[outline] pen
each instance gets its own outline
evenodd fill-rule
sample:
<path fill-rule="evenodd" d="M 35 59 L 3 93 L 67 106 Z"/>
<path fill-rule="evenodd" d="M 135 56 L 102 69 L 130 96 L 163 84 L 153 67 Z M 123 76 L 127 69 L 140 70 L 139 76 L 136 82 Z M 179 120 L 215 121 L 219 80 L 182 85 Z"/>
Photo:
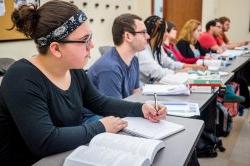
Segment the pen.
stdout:
<path fill-rule="evenodd" d="M 158 94 L 154 93 L 154 97 L 155 105 L 155 109 L 157 112 L 158 114 L 158 106 L 157 95 Z"/>

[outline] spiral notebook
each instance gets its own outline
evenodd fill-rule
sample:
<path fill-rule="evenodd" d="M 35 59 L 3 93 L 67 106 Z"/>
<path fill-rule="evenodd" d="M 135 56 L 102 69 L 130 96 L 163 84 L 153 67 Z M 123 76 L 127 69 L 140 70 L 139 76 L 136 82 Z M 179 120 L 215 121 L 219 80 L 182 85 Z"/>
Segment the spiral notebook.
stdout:
<path fill-rule="evenodd" d="M 124 129 L 124 132 L 137 136 L 152 139 L 162 139 L 179 132 L 183 130 L 184 130 L 184 126 L 182 125 L 167 121 L 168 120 L 161 120 L 157 123 L 151 122 L 148 120 L 143 118 L 135 117 L 127 117 L 122 119 L 128 122 L 128 126 Z"/>

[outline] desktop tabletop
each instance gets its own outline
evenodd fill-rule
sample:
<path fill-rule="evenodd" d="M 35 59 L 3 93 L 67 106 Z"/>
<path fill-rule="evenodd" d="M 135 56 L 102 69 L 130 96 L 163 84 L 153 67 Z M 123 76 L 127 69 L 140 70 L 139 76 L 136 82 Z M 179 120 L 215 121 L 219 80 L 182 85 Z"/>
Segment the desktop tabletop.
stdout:
<path fill-rule="evenodd" d="M 204 122 L 201 120 L 168 116 L 167 119 L 168 121 L 180 124 L 184 126 L 185 130 L 170 136 L 164 139 L 166 147 L 159 151 L 155 157 L 154 159 L 153 166 L 160 166 L 171 165 L 180 166 L 187 165 L 188 162 L 202 132 L 204 127 Z M 73 151 L 68 151 L 66 152 L 46 157 L 42 159 L 33 165 L 34 166 L 62 166 L 66 157 Z"/>
<path fill-rule="evenodd" d="M 154 166 L 173 165 L 178 166 L 187 165 L 190 158 L 204 127 L 204 122 L 201 120 L 185 118 L 171 116 L 167 116 L 168 121 L 184 125 L 185 130 L 169 137 L 165 138 L 166 147 L 158 152 L 154 160 L 153 164 Z M 201 110 L 206 104 L 214 95 L 213 93 L 209 94 L 196 94 L 194 93 L 189 96 L 158 96 L 158 100 L 169 101 L 179 101 L 186 102 L 184 101 L 198 103 Z M 46 157 L 34 164 L 34 166 L 48 166 L 46 165 L 55 166 L 62 166 L 65 159 L 72 151 L 68 151 L 66 152 Z M 231 73 L 237 71 L 247 63 L 249 62 L 249 57 L 245 56 L 241 56 L 243 57 L 238 57 L 234 60 L 233 60 L 231 65 L 227 67 L 223 70 Z M 154 100 L 153 96 L 147 96 L 139 94 L 135 94 L 125 99 L 131 101 L 137 101 L 144 102 L 150 100 Z M 232 78 L 233 74 L 231 74 L 223 78 L 224 84 Z"/>

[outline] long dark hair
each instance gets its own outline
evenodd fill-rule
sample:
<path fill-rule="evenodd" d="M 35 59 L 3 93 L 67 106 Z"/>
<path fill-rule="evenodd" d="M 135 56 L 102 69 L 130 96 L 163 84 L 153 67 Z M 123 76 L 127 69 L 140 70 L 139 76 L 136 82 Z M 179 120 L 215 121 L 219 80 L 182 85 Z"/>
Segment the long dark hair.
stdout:
<path fill-rule="evenodd" d="M 161 66 L 161 47 L 163 40 L 164 32 L 165 34 L 166 25 L 164 20 L 158 16 L 156 16 L 155 15 L 147 18 L 144 22 L 147 29 L 147 31 L 150 37 L 149 41 L 150 47 L 151 47 L 154 58 L 156 58 L 158 62 Z M 156 53 L 156 57 L 155 56 Z"/>

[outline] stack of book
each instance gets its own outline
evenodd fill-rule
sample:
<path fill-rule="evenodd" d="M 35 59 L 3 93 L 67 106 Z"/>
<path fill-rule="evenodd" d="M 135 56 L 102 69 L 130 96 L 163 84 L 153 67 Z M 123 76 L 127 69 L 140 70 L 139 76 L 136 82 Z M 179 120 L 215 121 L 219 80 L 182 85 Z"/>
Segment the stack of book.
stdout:
<path fill-rule="evenodd" d="M 222 80 L 220 76 L 219 72 L 203 71 L 191 71 L 190 73 L 190 77 L 188 83 L 190 87 L 191 91 L 192 92 L 199 91 L 199 87 L 202 87 L 203 91 L 205 86 L 206 88 L 206 90 L 211 93 L 212 91 L 213 93 L 214 88 L 222 86 L 223 84 Z"/>

